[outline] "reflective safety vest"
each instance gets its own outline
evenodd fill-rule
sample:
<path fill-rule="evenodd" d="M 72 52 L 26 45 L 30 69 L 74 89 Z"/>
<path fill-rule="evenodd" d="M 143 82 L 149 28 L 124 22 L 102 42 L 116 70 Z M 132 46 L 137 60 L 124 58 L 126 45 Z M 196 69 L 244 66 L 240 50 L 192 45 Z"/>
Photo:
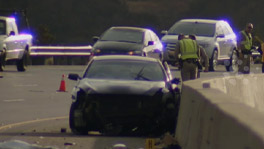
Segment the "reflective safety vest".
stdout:
<path fill-rule="evenodd" d="M 242 45 L 244 45 L 246 51 L 247 50 L 251 50 L 252 44 L 252 38 L 249 38 L 245 31 L 244 30 L 240 32 L 244 35 L 244 36 L 246 40 L 241 42 Z"/>
<path fill-rule="evenodd" d="M 197 51 L 198 51 L 197 45 L 196 41 L 195 41 L 191 39 L 183 39 L 179 41 L 180 45 L 181 58 L 182 60 L 191 59 L 198 59 Z"/>

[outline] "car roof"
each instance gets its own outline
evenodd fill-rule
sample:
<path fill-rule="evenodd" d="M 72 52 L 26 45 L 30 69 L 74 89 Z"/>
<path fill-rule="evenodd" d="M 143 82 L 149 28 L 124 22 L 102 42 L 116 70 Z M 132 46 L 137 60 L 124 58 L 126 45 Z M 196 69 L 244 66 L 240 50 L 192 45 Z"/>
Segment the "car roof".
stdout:
<path fill-rule="evenodd" d="M 223 20 L 219 20 L 207 19 L 183 19 L 178 22 L 193 22 L 208 23 L 215 24 L 219 22 L 225 22 Z"/>
<path fill-rule="evenodd" d="M 154 62 L 158 62 L 158 59 L 153 58 L 149 57 L 138 56 L 124 55 L 103 55 L 101 56 L 97 56 L 93 57 L 93 60 L 130 60 L 143 61 Z"/>
<path fill-rule="evenodd" d="M 111 30 L 114 29 L 127 30 L 131 30 L 144 32 L 150 29 L 138 27 L 126 26 L 114 26 L 110 28 Z"/>

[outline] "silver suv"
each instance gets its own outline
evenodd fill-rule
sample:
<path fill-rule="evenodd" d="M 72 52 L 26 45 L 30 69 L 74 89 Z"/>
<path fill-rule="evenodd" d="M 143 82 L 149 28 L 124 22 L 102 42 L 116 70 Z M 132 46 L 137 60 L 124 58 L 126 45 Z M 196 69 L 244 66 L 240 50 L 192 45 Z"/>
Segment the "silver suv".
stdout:
<path fill-rule="evenodd" d="M 196 37 L 198 44 L 204 47 L 209 58 L 209 71 L 216 71 L 216 65 L 221 63 L 226 65 L 226 71 L 232 71 L 237 68 L 237 63 L 236 40 L 236 36 L 229 24 L 225 21 L 221 20 L 197 19 L 182 19 L 174 24 L 168 31 L 162 31 L 163 34 L 166 34 L 161 38 L 164 48 L 164 60 L 171 64 L 175 64 L 175 59 L 173 54 L 171 54 L 175 47 L 178 42 L 177 40 L 179 34 L 189 35 L 192 34 L 196 35 Z"/>

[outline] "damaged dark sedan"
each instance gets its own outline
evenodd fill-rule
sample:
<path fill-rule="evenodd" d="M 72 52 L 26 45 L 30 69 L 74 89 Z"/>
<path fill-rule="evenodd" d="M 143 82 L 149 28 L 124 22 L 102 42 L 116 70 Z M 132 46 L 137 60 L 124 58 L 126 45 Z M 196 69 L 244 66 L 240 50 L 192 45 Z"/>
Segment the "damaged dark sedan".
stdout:
<path fill-rule="evenodd" d="M 155 134 L 155 135 L 166 132 L 174 133 L 176 124 L 180 92 L 178 87 L 179 79 L 177 78 L 172 79 L 168 65 L 162 64 L 158 59 L 138 56 L 107 55 L 109 56 L 103 56 L 93 57 L 85 69 L 83 76 L 79 76 L 78 74 L 69 74 L 69 79 L 78 81 L 72 92 L 72 101 L 69 120 L 72 132 L 76 134 L 88 134 L 89 131 L 98 131 L 104 134 L 115 132 L 115 134 L 125 134 L 133 132 L 144 135 L 149 134 Z"/>

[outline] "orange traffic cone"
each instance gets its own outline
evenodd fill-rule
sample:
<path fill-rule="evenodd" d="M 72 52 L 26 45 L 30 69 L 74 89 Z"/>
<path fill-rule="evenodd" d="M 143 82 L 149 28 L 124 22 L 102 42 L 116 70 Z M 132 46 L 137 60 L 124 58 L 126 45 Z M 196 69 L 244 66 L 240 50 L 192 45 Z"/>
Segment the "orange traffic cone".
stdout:
<path fill-rule="evenodd" d="M 64 77 L 65 79 L 65 75 L 63 73 L 61 83 L 60 82 L 60 87 L 58 91 L 61 92 L 65 92 L 66 90 L 66 85 Z"/>

